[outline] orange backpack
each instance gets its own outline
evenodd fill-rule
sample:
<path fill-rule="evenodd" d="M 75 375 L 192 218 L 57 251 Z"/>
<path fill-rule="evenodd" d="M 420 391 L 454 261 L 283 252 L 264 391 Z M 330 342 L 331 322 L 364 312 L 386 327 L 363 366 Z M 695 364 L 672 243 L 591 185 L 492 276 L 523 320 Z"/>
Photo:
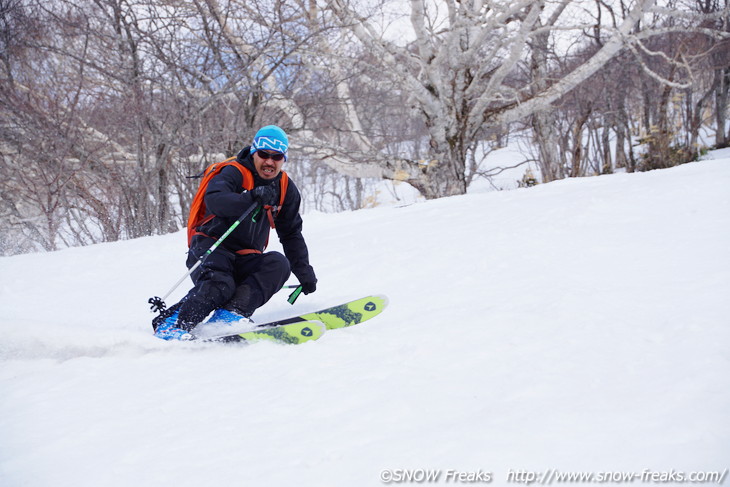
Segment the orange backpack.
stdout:
<path fill-rule="evenodd" d="M 253 189 L 254 185 L 254 179 L 250 170 L 237 162 L 236 157 L 233 157 L 221 162 L 214 163 L 207 167 L 203 174 L 199 187 L 192 201 L 189 215 L 187 223 L 187 233 L 188 245 L 190 248 L 192 237 L 197 233 L 197 228 L 203 225 L 216 216 L 211 214 L 206 218 L 206 208 L 204 199 L 207 187 L 212 178 L 218 174 L 224 167 L 232 165 L 241 172 L 243 179 L 243 188 L 247 190 Z M 280 182 L 280 198 L 278 207 L 274 207 L 267 205 L 263 208 L 266 210 L 271 228 L 274 228 L 274 218 L 272 214 L 272 210 L 278 211 L 283 204 L 288 185 L 288 175 L 283 170 Z"/>

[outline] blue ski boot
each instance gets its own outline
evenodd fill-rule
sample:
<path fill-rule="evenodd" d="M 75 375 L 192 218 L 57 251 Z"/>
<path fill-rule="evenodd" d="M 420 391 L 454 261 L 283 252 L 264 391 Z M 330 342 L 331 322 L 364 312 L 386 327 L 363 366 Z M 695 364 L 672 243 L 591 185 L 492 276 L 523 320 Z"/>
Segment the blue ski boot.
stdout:
<path fill-rule="evenodd" d="M 252 320 L 248 317 L 233 311 L 221 308 L 217 308 L 213 313 L 207 323 L 219 323 L 232 324 L 252 323 Z"/>
<path fill-rule="evenodd" d="M 164 340 L 181 340 L 185 341 L 194 339 L 194 336 L 178 324 L 179 308 L 166 316 L 160 315 L 159 320 L 156 324 L 155 329 L 155 336 Z"/>

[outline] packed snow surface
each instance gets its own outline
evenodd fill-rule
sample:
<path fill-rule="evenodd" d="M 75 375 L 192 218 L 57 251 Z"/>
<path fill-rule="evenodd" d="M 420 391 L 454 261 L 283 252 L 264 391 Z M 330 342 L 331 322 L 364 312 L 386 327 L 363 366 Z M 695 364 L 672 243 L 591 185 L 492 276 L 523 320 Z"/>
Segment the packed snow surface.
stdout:
<path fill-rule="evenodd" d="M 660 171 L 565 180 L 526 189 L 474 194 L 414 204 L 342 213 L 305 215 L 305 235 L 319 280 L 317 292 L 289 305 L 283 290 L 253 317 L 265 321 L 336 304 L 373 293 L 388 295 L 391 304 L 384 313 L 363 325 L 327 332 L 321 340 L 294 347 L 264 343 L 245 346 L 161 341 L 152 336 L 147 298 L 163 294 L 186 272 L 184 233 L 0 259 L 0 486 L 378 486 L 384 469 L 490 472 L 493 486 L 517 480 L 516 471 L 723 471 L 730 462 L 730 154 L 722 153 L 709 160 Z M 189 280 L 167 300 L 170 304 L 187 292 Z"/>

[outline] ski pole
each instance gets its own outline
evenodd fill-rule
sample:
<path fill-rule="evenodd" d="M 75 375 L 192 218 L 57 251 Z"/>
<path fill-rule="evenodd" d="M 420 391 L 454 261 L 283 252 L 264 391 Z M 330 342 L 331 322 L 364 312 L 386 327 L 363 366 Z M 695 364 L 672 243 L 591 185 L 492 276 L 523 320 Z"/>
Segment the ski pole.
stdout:
<path fill-rule="evenodd" d="M 256 202 L 248 208 L 228 229 L 199 259 L 174 285 L 162 298 L 156 296 L 149 299 L 148 302 L 151 306 L 150 308 L 152 312 L 158 312 L 164 310 L 166 307 L 165 301 L 179 285 L 199 267 L 208 257 L 240 224 L 260 203 Z"/>

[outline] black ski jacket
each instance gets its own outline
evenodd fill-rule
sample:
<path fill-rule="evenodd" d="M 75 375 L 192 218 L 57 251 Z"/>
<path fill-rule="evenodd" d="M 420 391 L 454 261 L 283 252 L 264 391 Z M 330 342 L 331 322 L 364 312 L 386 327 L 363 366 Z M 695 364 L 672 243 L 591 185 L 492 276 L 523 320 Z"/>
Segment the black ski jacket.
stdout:
<path fill-rule="evenodd" d="M 252 195 L 243 189 L 243 178 L 240 171 L 232 166 L 227 166 L 209 182 L 205 195 L 206 212 L 216 217 L 198 228 L 199 232 L 215 239 L 223 235 L 228 229 L 254 202 Z M 283 205 L 274 219 L 276 231 L 294 275 L 302 282 L 316 282 L 314 271 L 309 262 L 308 250 L 302 232 L 302 219 L 299 213 L 301 198 L 300 192 L 290 177 Z M 261 213 L 254 223 L 250 217 L 245 219 L 222 243 L 222 247 L 232 252 L 251 249 L 263 252 L 268 241 L 270 232 L 270 224 L 266 215 Z M 265 180 L 259 176 L 255 169 L 249 145 L 238 152 L 237 161 L 252 172 L 254 179 L 254 187 L 271 184 L 275 185 L 278 202 L 281 188 L 280 184 L 281 174 L 272 180 Z"/>

